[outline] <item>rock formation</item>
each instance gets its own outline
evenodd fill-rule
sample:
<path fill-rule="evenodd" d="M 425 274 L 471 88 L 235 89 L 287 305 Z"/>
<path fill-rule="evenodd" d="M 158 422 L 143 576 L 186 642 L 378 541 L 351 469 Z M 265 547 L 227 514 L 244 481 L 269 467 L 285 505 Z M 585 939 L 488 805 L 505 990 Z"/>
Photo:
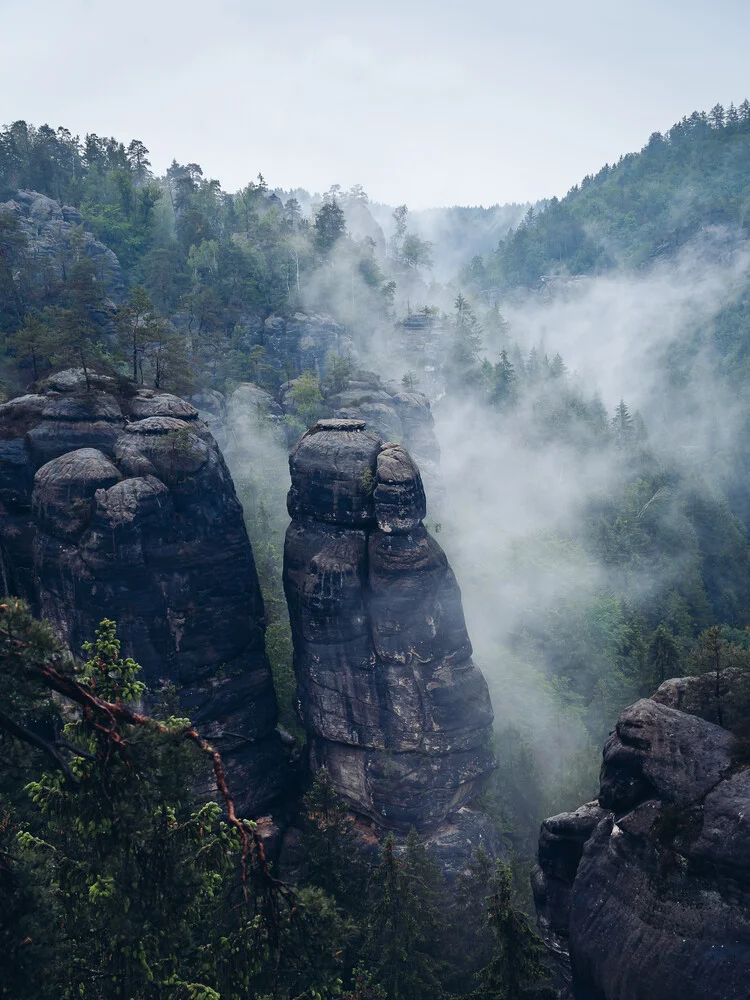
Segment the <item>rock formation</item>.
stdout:
<path fill-rule="evenodd" d="M 281 371 L 292 369 L 300 372 L 311 371 L 320 376 L 323 372 L 330 353 L 356 357 L 353 341 L 342 326 L 335 322 L 331 317 L 298 312 L 288 317 L 272 315 L 266 319 L 258 338 L 260 344 L 267 350 L 271 363 Z"/>
<path fill-rule="evenodd" d="M 750 769 L 733 758 L 733 736 L 720 726 L 660 703 L 694 686 L 683 680 L 660 689 L 659 702 L 647 698 L 624 710 L 604 749 L 599 801 L 543 822 L 539 845 L 539 865 L 533 880 L 540 926 L 549 945 L 559 953 L 569 950 L 572 978 L 571 996 L 581 1000 L 703 1000 L 708 997 L 735 1000 L 747 997 L 750 972 Z"/>
<path fill-rule="evenodd" d="M 403 392 L 384 382 L 374 373 L 359 368 L 335 387 L 322 383 L 325 410 L 334 416 L 347 419 L 365 420 L 368 426 L 386 440 L 396 440 L 403 443 L 423 472 L 435 473 L 440 456 L 439 446 L 433 430 L 434 423 L 428 398 L 420 392 Z M 294 393 L 296 379 L 281 386 L 280 397 L 284 412 L 295 414 Z"/>
<path fill-rule="evenodd" d="M 357 813 L 396 830 L 431 829 L 471 799 L 494 764 L 489 742 L 492 714 L 486 682 L 472 660 L 458 585 L 441 548 L 424 527 L 425 496 L 419 471 L 402 445 L 385 443 L 360 420 L 321 419 L 300 441 L 289 459 L 292 483 L 287 503 L 292 521 L 287 531 L 284 559 L 284 581 L 292 626 L 299 712 L 308 730 L 312 768 L 327 767 L 337 788 Z"/>
<path fill-rule="evenodd" d="M 94 263 L 97 277 L 109 295 L 116 299 L 122 296 L 124 288 L 120 264 L 114 252 L 83 229 L 83 219 L 79 211 L 71 206 L 60 206 L 58 202 L 38 192 L 21 190 L 16 192 L 11 200 L 0 203 L 0 215 L 6 214 L 15 218 L 26 242 L 24 257 L 26 273 L 40 290 L 53 277 L 62 280 L 77 256 L 76 239 L 84 252 Z"/>
<path fill-rule="evenodd" d="M 276 730 L 277 708 L 264 645 L 263 603 L 240 505 L 222 455 L 194 406 L 175 396 L 98 376 L 90 393 L 79 371 L 54 375 L 42 390 L 0 405 L 0 563 L 3 590 L 26 598 L 38 612 L 51 621 L 76 654 L 102 617 L 116 619 L 125 651 L 143 665 L 146 683 L 154 690 L 162 680 L 179 685 L 183 706 L 228 758 L 239 804 L 245 812 L 256 811 L 280 792 L 285 766 Z"/>

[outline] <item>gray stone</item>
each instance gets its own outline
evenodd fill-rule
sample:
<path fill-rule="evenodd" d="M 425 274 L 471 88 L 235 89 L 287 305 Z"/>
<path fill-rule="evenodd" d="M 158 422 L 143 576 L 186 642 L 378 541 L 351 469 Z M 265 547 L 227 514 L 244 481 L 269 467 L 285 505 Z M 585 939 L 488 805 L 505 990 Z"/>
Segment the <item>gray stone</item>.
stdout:
<path fill-rule="evenodd" d="M 38 192 L 21 190 L 16 192 L 12 200 L 0 204 L 0 214 L 11 214 L 15 216 L 27 240 L 26 255 L 28 264 L 36 267 L 29 266 L 26 270 L 34 289 L 41 291 L 52 275 L 62 281 L 81 249 L 95 265 L 95 277 L 102 283 L 107 295 L 118 299 L 123 296 L 125 288 L 120 265 L 115 253 L 83 228 L 81 214 L 67 206 L 62 209 L 57 202 Z"/>
<path fill-rule="evenodd" d="M 264 610 L 254 560 L 234 486 L 219 449 L 192 405 L 170 394 L 130 389 L 120 396 L 109 381 L 87 393 L 77 372 L 53 375 L 42 393 L 13 400 L 0 408 L 0 568 L 4 588 L 29 600 L 36 612 L 49 619 L 75 654 L 104 616 L 116 620 L 124 651 L 143 665 L 144 679 L 153 691 L 166 680 L 178 685 L 184 708 L 225 757 L 230 784 L 240 811 L 251 815 L 279 796 L 286 787 L 286 760 L 276 727 L 277 711 L 270 670 L 264 649 Z"/>
<path fill-rule="evenodd" d="M 733 738 L 729 732 L 703 719 L 645 699 L 624 710 L 604 750 L 599 801 L 544 822 L 539 843 L 539 864 L 533 882 L 540 925 L 548 943 L 562 953 L 569 947 L 573 997 L 594 1000 L 703 1000 L 708 997 L 736 1000 L 746 997 L 750 966 L 750 823 L 750 771 L 733 759 Z M 674 683 L 658 697 L 681 697 Z"/>
<path fill-rule="evenodd" d="M 285 543 L 284 582 L 292 628 L 300 714 L 310 734 L 309 749 L 312 768 L 327 767 L 338 790 L 357 813 L 395 830 L 434 830 L 476 796 L 494 765 L 490 744 L 492 713 L 486 683 L 471 658 L 458 587 L 443 552 L 421 523 L 425 505 L 419 472 L 407 452 L 400 445 L 386 445 L 360 421 L 337 419 L 320 420 L 301 440 L 291 457 L 290 523 Z"/>

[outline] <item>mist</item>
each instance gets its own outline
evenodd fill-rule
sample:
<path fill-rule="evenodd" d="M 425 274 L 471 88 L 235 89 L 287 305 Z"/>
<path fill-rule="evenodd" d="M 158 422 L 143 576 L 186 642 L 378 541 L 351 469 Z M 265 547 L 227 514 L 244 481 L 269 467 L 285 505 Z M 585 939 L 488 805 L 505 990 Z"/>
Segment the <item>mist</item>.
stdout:
<path fill-rule="evenodd" d="M 432 519 L 462 587 L 465 611 L 476 657 L 490 683 L 498 727 L 519 726 L 549 774 L 556 770 L 560 757 L 576 755 L 601 733 L 584 724 L 588 713 L 557 687 L 554 665 L 522 638 L 527 621 L 568 613 L 574 619 L 590 619 L 614 645 L 619 641 L 616 623 L 607 622 L 607 606 L 596 607 L 602 596 L 616 594 L 636 606 L 677 585 L 685 568 L 680 552 L 672 553 L 656 575 L 651 568 L 625 577 L 588 555 L 580 543 L 591 497 L 614 497 L 629 475 L 625 458 L 616 448 L 581 448 L 564 441 L 528 442 L 529 430 L 544 395 L 541 389 L 527 393 L 513 414 L 495 414 L 478 401 L 449 394 L 434 406 L 445 498 Z M 731 399 L 715 376 L 709 334 L 717 314 L 740 295 L 750 274 L 748 245 L 729 231 L 712 231 L 674 257 L 643 272 L 617 272 L 567 283 L 500 306 L 510 328 L 501 337 L 485 338 L 485 352 L 492 359 L 512 342 L 552 357 L 559 351 L 568 367 L 565 391 L 600 399 L 610 417 L 621 398 L 643 416 L 656 462 L 682 476 L 700 471 L 701 487 L 715 502 L 725 484 L 720 480 L 743 427 L 744 403 Z M 687 381 L 679 386 L 665 384 L 665 364 L 671 353 L 683 357 L 686 342 L 695 346 Z M 647 508 L 664 519 L 678 518 L 666 489 Z M 605 708 L 605 725 L 612 725 L 620 705 Z"/>

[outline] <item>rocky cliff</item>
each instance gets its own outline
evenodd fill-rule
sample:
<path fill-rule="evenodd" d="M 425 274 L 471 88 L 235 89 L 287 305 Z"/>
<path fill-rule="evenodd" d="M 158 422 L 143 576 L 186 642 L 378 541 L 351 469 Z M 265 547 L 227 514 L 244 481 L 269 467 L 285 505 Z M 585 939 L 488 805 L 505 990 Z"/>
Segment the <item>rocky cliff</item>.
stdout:
<path fill-rule="evenodd" d="M 72 206 L 62 206 L 56 201 L 38 192 L 21 190 L 16 192 L 11 200 L 0 203 L 0 215 L 8 215 L 15 219 L 24 238 L 23 256 L 25 273 L 37 290 L 49 284 L 51 278 L 64 281 L 80 249 L 93 261 L 97 278 L 108 294 L 118 300 L 124 292 L 124 285 L 119 261 L 113 251 L 83 229 L 83 219 L 80 212 Z"/>
<path fill-rule="evenodd" d="M 543 822 L 539 844 L 539 865 L 533 880 L 540 926 L 549 945 L 561 955 L 569 952 L 572 975 L 571 997 L 581 1000 L 735 1000 L 747 997 L 750 974 L 750 769 L 734 755 L 734 739 L 727 730 L 701 717 L 677 710 L 668 703 L 686 699 L 692 684 L 685 680 L 664 685 L 655 700 L 645 699 L 624 710 L 604 749 L 598 801 Z"/>
<path fill-rule="evenodd" d="M 439 446 L 433 429 L 434 423 L 428 398 L 420 392 L 404 392 L 383 381 L 377 374 L 360 368 L 336 385 L 330 385 L 324 380 L 321 386 L 324 398 L 323 406 L 326 412 L 339 418 L 365 420 L 368 426 L 386 440 L 396 440 L 404 444 L 420 466 L 436 467 L 440 457 Z M 296 384 L 295 380 L 282 385 L 280 392 L 281 403 L 285 412 L 295 414 L 294 390 Z"/>
<path fill-rule="evenodd" d="M 274 315 L 267 318 L 258 336 L 258 342 L 267 350 L 270 362 L 280 370 L 312 371 L 318 375 L 322 374 L 330 354 L 357 357 L 352 339 L 345 329 L 329 316 L 298 312 L 286 317 Z"/>
<path fill-rule="evenodd" d="M 75 653 L 104 616 L 117 620 L 125 651 L 141 663 L 150 689 L 167 680 L 179 686 L 184 707 L 227 758 L 240 807 L 254 813 L 278 794 L 284 781 L 284 761 L 276 732 L 277 708 L 265 650 L 263 604 L 252 553 L 234 487 L 220 451 L 194 406 L 175 396 L 98 376 L 90 392 L 80 372 L 68 371 L 49 379 L 41 390 L 0 405 L 0 566 L 3 590 L 25 597 L 39 613 L 52 622 Z"/>
<path fill-rule="evenodd" d="M 284 558 L 284 581 L 292 628 L 299 711 L 308 731 L 312 768 L 327 767 L 338 790 L 357 813 L 393 829 L 431 829 L 473 797 L 494 764 L 489 742 L 492 714 L 486 682 L 472 660 L 458 586 L 442 550 L 423 525 L 425 498 L 420 472 L 402 445 L 386 444 L 362 420 L 321 419 L 301 440 L 290 456 L 291 487 L 287 504 L 292 521 L 287 531 Z"/>

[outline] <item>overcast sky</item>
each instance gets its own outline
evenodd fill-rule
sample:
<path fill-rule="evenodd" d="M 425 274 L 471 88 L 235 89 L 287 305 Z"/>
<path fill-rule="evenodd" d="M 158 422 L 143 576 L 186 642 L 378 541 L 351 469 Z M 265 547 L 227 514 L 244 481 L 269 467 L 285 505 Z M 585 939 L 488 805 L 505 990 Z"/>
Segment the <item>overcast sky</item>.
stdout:
<path fill-rule="evenodd" d="M 0 65 L 0 124 L 17 119 L 146 142 L 154 169 L 161 172 L 172 159 L 196 162 L 231 191 L 262 171 L 270 185 L 322 191 L 334 183 L 363 185 L 373 199 L 417 207 L 534 200 L 565 192 L 584 175 L 643 145 L 653 130 L 664 130 L 684 114 L 750 96 L 747 50 L 750 4 L 745 0 L 516 0 L 447 0 L 368 0 L 303 0 L 261 4 L 251 0 L 132 0 L 127 5 L 104 0 L 0 0 L 3 55 Z"/>

